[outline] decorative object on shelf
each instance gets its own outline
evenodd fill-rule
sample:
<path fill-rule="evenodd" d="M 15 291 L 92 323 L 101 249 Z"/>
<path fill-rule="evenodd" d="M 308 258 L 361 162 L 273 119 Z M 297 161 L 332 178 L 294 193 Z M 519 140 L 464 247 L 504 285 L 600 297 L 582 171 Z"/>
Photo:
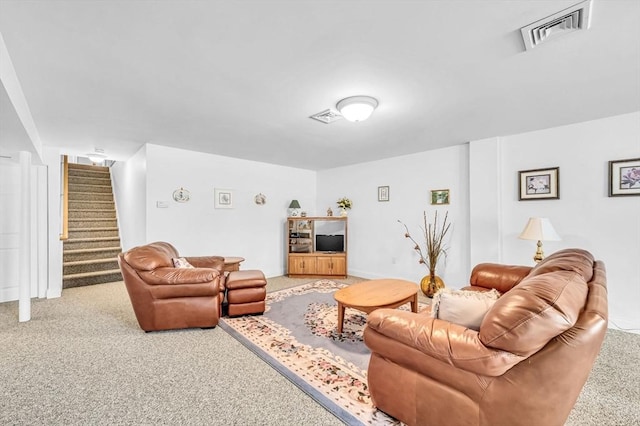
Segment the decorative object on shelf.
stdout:
<path fill-rule="evenodd" d="M 630 159 L 609 161 L 609 197 L 618 196 L 636 196 L 640 195 L 640 158 Z"/>
<path fill-rule="evenodd" d="M 300 214 L 301 217 L 307 217 L 307 213 L 306 211 L 302 211 Z"/>
<path fill-rule="evenodd" d="M 345 197 L 343 197 L 339 199 L 338 198 L 337 203 L 338 206 L 341 210 L 341 216 L 347 216 L 347 210 L 351 209 L 352 207 L 352 201 Z"/>
<path fill-rule="evenodd" d="M 381 202 L 385 201 L 389 201 L 389 186 L 379 186 L 378 189 L 378 201 Z"/>
<path fill-rule="evenodd" d="M 326 214 L 328 217 L 332 217 L 333 216 L 333 212 L 331 208 L 329 207 L 327 210 Z"/>
<path fill-rule="evenodd" d="M 266 204 L 266 197 L 264 194 L 260 193 L 254 197 L 254 200 L 255 204 L 259 205 L 263 205 Z"/>
<path fill-rule="evenodd" d="M 424 234 L 425 242 L 425 250 L 423 251 L 420 245 L 411 235 L 407 226 L 402 221 L 398 220 L 404 227 L 406 231 L 404 236 L 409 239 L 415 244 L 414 249 L 418 254 L 420 258 L 418 263 L 427 265 L 430 274 L 421 280 L 421 289 L 427 297 L 433 297 L 437 290 L 445 286 L 441 278 L 436 275 L 436 267 L 441 256 L 447 257 L 447 248 L 444 243 L 444 239 L 452 224 L 448 220 L 448 210 L 441 225 L 438 223 L 438 211 L 435 212 L 433 223 L 428 222 L 426 211 L 423 212 L 424 224 L 424 228 L 421 228 Z"/>
<path fill-rule="evenodd" d="M 181 187 L 173 192 L 173 200 L 179 203 L 184 203 L 189 201 L 190 199 L 190 192 L 187 190 Z"/>
<path fill-rule="evenodd" d="M 431 204 L 434 205 L 447 205 L 450 203 L 450 199 L 449 194 L 450 193 L 449 189 L 441 189 L 437 190 L 431 190 Z"/>
<path fill-rule="evenodd" d="M 537 249 L 533 259 L 537 263 L 544 259 L 544 254 L 542 248 L 542 241 L 558 241 L 562 239 L 557 233 L 548 218 L 542 217 L 530 217 L 523 231 L 519 236 L 520 239 L 531 240 L 537 240 Z"/>
<path fill-rule="evenodd" d="M 296 217 L 294 216 L 298 216 L 298 209 L 302 208 L 301 207 L 298 201 L 298 200 L 293 199 L 295 200 L 292 200 L 289 206 L 289 216 Z"/>
<path fill-rule="evenodd" d="M 519 171 L 519 200 L 559 199 L 559 167 L 543 169 Z"/>
<path fill-rule="evenodd" d="M 375 98 L 368 96 L 351 96 L 353 97 L 348 97 L 341 100 L 335 105 L 337 109 L 343 117 L 349 121 L 354 122 L 364 121 L 370 117 L 374 110 L 378 106 L 378 102 Z"/>
<path fill-rule="evenodd" d="M 233 208 L 233 194 L 232 190 L 228 189 L 224 189 L 214 188 L 214 207 L 218 209 L 229 209 Z"/>

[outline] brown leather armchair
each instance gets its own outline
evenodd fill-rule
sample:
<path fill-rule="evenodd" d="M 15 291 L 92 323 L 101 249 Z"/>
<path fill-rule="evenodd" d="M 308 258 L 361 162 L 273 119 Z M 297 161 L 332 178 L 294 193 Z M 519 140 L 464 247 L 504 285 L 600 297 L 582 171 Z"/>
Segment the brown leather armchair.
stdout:
<path fill-rule="evenodd" d="M 566 249 L 553 254 L 533 268 L 492 264 L 480 264 L 473 269 L 468 289 L 480 290 L 494 288 L 503 293 L 486 315 L 477 331 L 420 313 L 381 309 L 370 314 L 364 333 L 365 344 L 372 350 L 368 373 L 368 383 L 371 396 L 377 407 L 409 425 L 481 425 L 485 426 L 518 425 L 563 425 L 576 401 L 587 379 L 606 333 L 608 309 L 605 267 L 601 261 L 595 261 L 590 253 L 577 249 Z"/>
<path fill-rule="evenodd" d="M 219 256 L 189 257 L 184 258 L 195 268 L 174 268 L 173 259 L 180 257 L 177 251 L 171 244 L 164 242 L 155 242 L 150 244 L 133 248 L 119 255 L 118 260 L 135 315 L 141 328 L 146 331 L 152 331 L 198 327 L 203 328 L 215 327 L 221 315 L 221 306 L 224 296 L 224 258 Z"/>

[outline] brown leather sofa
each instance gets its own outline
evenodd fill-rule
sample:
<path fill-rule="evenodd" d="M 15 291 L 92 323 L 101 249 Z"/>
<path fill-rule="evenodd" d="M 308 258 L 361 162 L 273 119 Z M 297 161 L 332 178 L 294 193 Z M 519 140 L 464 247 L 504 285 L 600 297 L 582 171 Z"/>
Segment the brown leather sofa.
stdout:
<path fill-rule="evenodd" d="M 534 267 L 480 264 L 471 273 L 469 290 L 496 288 L 502 295 L 487 313 L 477 331 L 420 313 L 381 309 L 370 313 L 364 333 L 365 343 L 372 351 L 368 372 L 368 383 L 371 397 L 378 408 L 409 425 L 480 425 L 487 426 L 546 425 L 563 425 L 576 401 L 598 354 L 607 329 L 608 307 L 605 266 L 588 252 L 580 249 L 566 249 L 553 254 Z"/>
<path fill-rule="evenodd" d="M 171 244 L 164 242 L 156 242 L 150 244 L 133 248 L 119 255 L 118 259 L 124 280 L 136 317 L 141 328 L 146 331 L 177 329 L 198 327 L 203 328 L 215 327 L 221 315 L 224 296 L 224 258 L 219 256 L 189 257 L 184 258 L 195 268 L 175 268 L 172 259 L 180 257 L 177 251 Z"/>

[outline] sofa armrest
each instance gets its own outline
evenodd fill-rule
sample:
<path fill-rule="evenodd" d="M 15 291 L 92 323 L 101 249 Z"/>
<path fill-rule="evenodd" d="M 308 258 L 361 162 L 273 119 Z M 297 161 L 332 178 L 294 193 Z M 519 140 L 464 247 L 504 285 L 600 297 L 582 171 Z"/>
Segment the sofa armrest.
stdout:
<path fill-rule="evenodd" d="M 525 278 L 531 271 L 533 267 L 517 265 L 508 265 L 489 263 L 482 263 L 475 266 L 471 273 L 470 282 L 470 287 L 482 287 L 488 289 L 495 289 L 501 293 L 507 292 Z"/>
<path fill-rule="evenodd" d="M 404 361 L 401 356 L 394 360 L 393 354 L 404 352 L 392 350 L 389 346 L 389 342 L 407 346 L 416 350 L 429 357 L 470 372 L 487 376 L 499 376 L 524 358 L 505 351 L 485 347 L 479 340 L 478 332 L 450 322 L 432 318 L 427 315 L 391 309 L 377 309 L 369 315 L 365 332 L 365 342 L 372 352 L 379 352 L 399 364 L 403 365 Z M 381 347 L 375 347 L 383 340 L 370 338 L 373 331 L 387 337 Z"/>
<path fill-rule="evenodd" d="M 199 283 L 209 283 L 217 279 L 220 275 L 217 270 L 209 268 L 174 268 L 164 267 L 155 269 L 151 271 L 140 271 L 138 272 L 141 277 L 147 284 L 154 285 L 196 284 Z"/>

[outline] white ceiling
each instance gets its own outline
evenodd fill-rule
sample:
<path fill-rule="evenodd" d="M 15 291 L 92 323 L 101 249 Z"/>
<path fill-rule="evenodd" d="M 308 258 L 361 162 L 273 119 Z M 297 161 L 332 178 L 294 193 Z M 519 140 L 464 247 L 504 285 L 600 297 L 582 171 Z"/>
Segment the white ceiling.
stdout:
<path fill-rule="evenodd" d="M 317 170 L 464 143 L 468 141 L 547 128 L 640 110 L 640 1 L 593 0 L 591 29 L 566 35 L 525 53 L 519 29 L 579 1 L 326 1 L 14 1 L 0 0 L 0 30 L 44 146 L 63 146 L 69 154 L 83 154 L 101 147 L 111 159 L 125 160 L 147 142 L 228 156 Z M 362 94 L 376 97 L 381 104 L 368 121 L 356 124 L 343 120 L 327 125 L 307 117 L 335 105 L 343 97 Z M 7 124 L 4 111 L 0 116 L 2 128 Z"/>

